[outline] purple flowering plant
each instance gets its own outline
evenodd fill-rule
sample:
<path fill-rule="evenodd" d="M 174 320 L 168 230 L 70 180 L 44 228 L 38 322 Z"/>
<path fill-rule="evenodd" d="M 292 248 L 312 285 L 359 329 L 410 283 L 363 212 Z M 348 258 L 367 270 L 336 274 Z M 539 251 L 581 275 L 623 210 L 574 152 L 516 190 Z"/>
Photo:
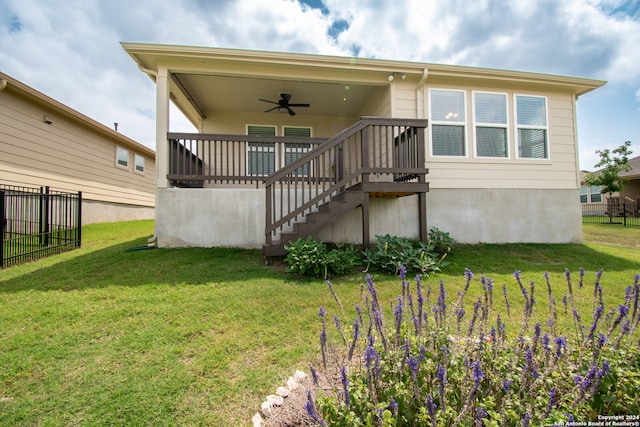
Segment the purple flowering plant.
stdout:
<path fill-rule="evenodd" d="M 503 305 L 494 308 L 493 280 L 482 276 L 480 284 L 469 269 L 464 272 L 465 288 L 449 300 L 444 282 L 436 284 L 437 299 L 430 300 L 431 286 L 426 287 L 419 276 L 414 279 L 416 285 L 409 285 L 404 267 L 401 271 L 402 295 L 382 304 L 371 274 L 366 277 L 365 293 L 349 334 L 341 334 L 332 349 L 345 351 L 333 359 L 343 361 L 338 372 L 324 374 L 328 377 L 337 378 L 333 392 L 320 393 L 313 412 L 316 422 L 342 426 L 483 425 L 559 425 L 571 419 L 588 419 L 594 413 L 632 414 L 640 405 L 640 337 L 639 277 L 614 304 L 615 296 L 607 306 L 595 291 L 593 304 L 585 303 L 579 290 L 588 274 L 580 268 L 578 291 L 572 287 L 570 271 L 564 271 L 568 288 L 554 287 L 548 274 L 544 275 L 548 295 L 543 304 L 536 301 L 533 281 L 526 287 L 522 272 L 516 271 L 513 276 L 522 296 L 512 295 L 506 309 L 521 316 L 514 323 Z M 554 301 L 567 291 L 566 314 L 557 312 Z M 325 312 L 321 309 L 321 347 L 327 351 Z M 602 270 L 596 274 L 596 289 L 603 289 Z M 465 317 L 464 303 L 468 298 L 467 307 L 473 306 L 473 312 Z M 341 336 L 350 336 L 350 342 L 344 343 Z M 603 315 L 609 310 L 608 321 Z"/>

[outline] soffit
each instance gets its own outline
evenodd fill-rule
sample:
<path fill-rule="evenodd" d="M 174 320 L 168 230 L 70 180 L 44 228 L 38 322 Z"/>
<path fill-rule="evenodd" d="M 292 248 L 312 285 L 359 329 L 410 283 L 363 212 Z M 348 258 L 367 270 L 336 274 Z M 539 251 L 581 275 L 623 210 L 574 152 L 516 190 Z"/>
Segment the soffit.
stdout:
<path fill-rule="evenodd" d="M 571 92 L 578 96 L 604 85 L 605 81 L 535 73 L 484 68 L 373 59 L 200 47 L 122 43 L 123 47 L 148 75 L 164 67 L 177 77 L 172 83 L 175 103 L 182 109 L 193 109 L 187 116 L 194 122 L 194 111 L 199 110 L 201 116 L 224 110 L 254 112 L 263 111 L 268 104 L 260 102 L 258 98 L 277 100 L 281 92 L 293 94 L 292 103 L 310 103 L 312 108 L 296 110 L 297 114 L 331 115 L 340 114 L 356 116 L 368 98 L 377 88 L 389 85 L 389 75 L 405 75 L 408 82 L 432 84 L 456 85 Z M 351 101 L 344 101 L 347 86 Z"/>

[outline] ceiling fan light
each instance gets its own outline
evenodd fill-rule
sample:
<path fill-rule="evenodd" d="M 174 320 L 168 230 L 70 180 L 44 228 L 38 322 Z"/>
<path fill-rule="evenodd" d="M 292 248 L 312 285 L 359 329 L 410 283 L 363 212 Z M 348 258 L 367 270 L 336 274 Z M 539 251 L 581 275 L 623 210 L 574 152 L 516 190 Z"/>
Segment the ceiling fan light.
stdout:
<path fill-rule="evenodd" d="M 288 108 L 284 107 L 278 107 L 277 110 L 280 113 L 288 113 Z"/>

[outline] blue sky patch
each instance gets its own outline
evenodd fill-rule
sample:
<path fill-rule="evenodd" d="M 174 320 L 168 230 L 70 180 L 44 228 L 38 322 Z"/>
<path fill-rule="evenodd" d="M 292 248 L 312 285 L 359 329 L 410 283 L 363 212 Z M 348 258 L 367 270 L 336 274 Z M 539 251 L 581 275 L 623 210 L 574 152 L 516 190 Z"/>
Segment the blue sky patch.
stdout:
<path fill-rule="evenodd" d="M 320 10 L 324 15 L 328 15 L 329 14 L 329 10 L 324 4 L 322 0 L 299 0 L 299 2 L 303 5 L 305 5 L 311 8 Z"/>
<path fill-rule="evenodd" d="M 335 20 L 332 24 L 328 31 L 328 35 L 332 38 L 337 38 L 339 34 L 346 30 L 349 26 L 348 22 L 344 20 Z"/>
<path fill-rule="evenodd" d="M 9 19 L 8 26 L 8 32 L 11 34 L 17 33 L 21 31 L 23 26 L 21 22 L 17 16 L 14 16 Z"/>

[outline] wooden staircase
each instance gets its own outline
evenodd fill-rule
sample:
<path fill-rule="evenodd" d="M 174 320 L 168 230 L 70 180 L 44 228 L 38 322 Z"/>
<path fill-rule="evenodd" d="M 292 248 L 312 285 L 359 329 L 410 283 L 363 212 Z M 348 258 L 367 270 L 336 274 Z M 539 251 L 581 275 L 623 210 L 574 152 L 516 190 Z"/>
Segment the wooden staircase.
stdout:
<path fill-rule="evenodd" d="M 362 207 L 363 247 L 369 247 L 369 197 L 398 197 L 413 194 L 419 194 L 420 239 L 426 241 L 426 193 L 429 188 L 424 176 L 429 172 L 425 165 L 425 146 L 424 131 L 427 126 L 427 120 L 364 118 L 360 121 L 265 179 L 266 203 L 266 243 L 262 246 L 265 257 L 280 257 L 286 255 L 285 245 L 300 238 L 315 236 L 321 229 L 355 208 Z"/>
<path fill-rule="evenodd" d="M 320 229 L 336 220 L 348 212 L 362 205 L 365 195 L 364 191 L 358 190 L 348 190 L 337 195 L 327 202 L 319 206 L 317 211 L 307 214 L 304 221 L 293 223 L 293 230 L 281 233 L 279 241 L 263 246 L 263 252 L 266 257 L 280 257 L 286 255 L 285 245 L 300 238 L 305 238 L 309 236 L 315 236 Z"/>

